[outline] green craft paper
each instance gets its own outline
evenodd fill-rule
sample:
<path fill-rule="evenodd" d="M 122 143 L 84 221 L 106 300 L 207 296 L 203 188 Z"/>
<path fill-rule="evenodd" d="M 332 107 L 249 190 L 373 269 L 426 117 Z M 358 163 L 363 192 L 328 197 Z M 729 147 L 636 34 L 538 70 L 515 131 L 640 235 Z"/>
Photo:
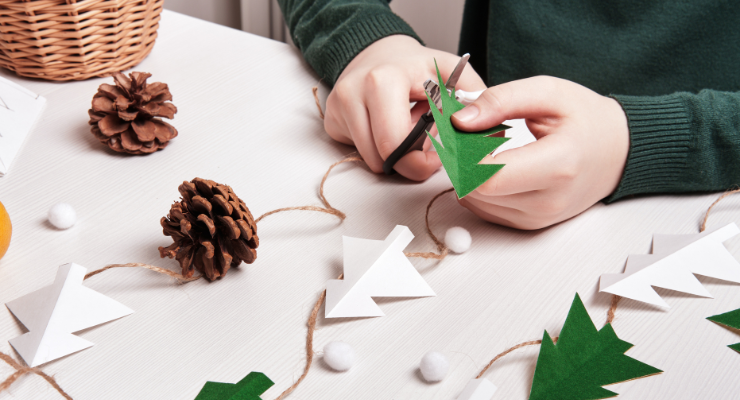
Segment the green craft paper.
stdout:
<path fill-rule="evenodd" d="M 725 313 L 708 317 L 707 319 L 714 322 L 736 330 L 740 330 L 740 308 L 732 311 Z M 740 343 L 735 343 L 737 344 L 728 345 L 728 347 L 736 351 L 736 352 L 740 352 Z"/>
<path fill-rule="evenodd" d="M 602 399 L 618 395 L 600 386 L 607 385 L 656 374 L 662 371 L 629 357 L 623 354 L 634 345 L 618 338 L 610 324 L 598 331 L 591 320 L 578 294 L 576 295 L 556 345 L 545 330 L 540 350 L 529 399 L 534 400 L 549 399 L 585 400 Z"/>
<path fill-rule="evenodd" d="M 274 384 L 267 376 L 259 372 L 252 372 L 236 384 L 215 382 L 208 381 L 204 386 L 195 399 L 196 400 L 261 400 L 260 395 L 262 394 Z"/>
<path fill-rule="evenodd" d="M 485 157 L 509 139 L 501 137 L 488 137 L 496 133 L 511 128 L 502 124 L 488 130 L 474 133 L 467 133 L 457 130 L 451 123 L 451 115 L 462 109 L 464 105 L 456 100 L 454 90 L 449 94 L 443 82 L 435 59 L 435 65 L 441 92 L 442 108 L 442 114 L 437 108 L 431 98 L 427 95 L 440 138 L 441 144 L 427 132 L 453 185 L 458 198 L 464 197 L 489 179 L 502 168 L 504 164 L 479 164 Z"/>

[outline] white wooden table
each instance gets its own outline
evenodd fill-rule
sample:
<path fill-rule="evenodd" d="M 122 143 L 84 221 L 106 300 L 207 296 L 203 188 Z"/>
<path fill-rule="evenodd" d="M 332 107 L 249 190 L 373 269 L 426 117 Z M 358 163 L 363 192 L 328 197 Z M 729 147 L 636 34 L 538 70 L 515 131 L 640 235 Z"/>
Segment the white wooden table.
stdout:
<path fill-rule="evenodd" d="M 178 270 L 175 260 L 159 259 L 157 247 L 172 242 L 160 232 L 159 220 L 178 197 L 177 185 L 198 176 L 231 185 L 255 215 L 283 206 L 318 204 L 317 187 L 327 167 L 353 149 L 333 142 L 325 133 L 310 91 L 317 79 L 294 47 L 165 11 L 156 47 L 135 70 L 152 72 L 151 81 L 168 82 L 179 110 L 173 122 L 180 134 L 167 149 L 148 156 L 118 155 L 101 146 L 89 131 L 87 111 L 97 87 L 111 78 L 65 83 L 24 80 L 4 70 L 1 74 L 48 98 L 48 106 L 8 175 L 0 180 L 0 199 L 10 212 L 14 230 L 10 250 L 0 262 L 0 303 L 7 302 L 53 282 L 58 265 L 72 261 L 93 270 L 110 263 L 142 262 Z M 416 236 L 407 251 L 431 251 L 434 247 L 424 232 L 424 207 L 431 197 L 451 184 L 442 170 L 419 185 L 400 178 L 376 175 L 357 165 L 339 166 L 326 185 L 328 199 L 349 217 L 341 225 L 334 216 L 300 211 L 272 216 L 259 223 L 258 261 L 229 272 L 224 280 L 177 285 L 169 278 L 141 269 L 112 269 L 84 284 L 136 310 L 132 315 L 79 333 L 96 346 L 42 366 L 75 399 L 193 399 L 206 381 L 236 382 L 251 371 L 262 371 L 277 383 L 261 397 L 271 400 L 297 379 L 303 369 L 307 315 L 328 280 L 341 273 L 341 235 L 382 239 L 398 224 L 409 226 Z M 491 357 L 518 342 L 542 338 L 543 329 L 558 335 L 576 291 L 580 294 L 598 328 L 603 324 L 611 296 L 597 292 L 598 278 L 604 272 L 621 272 L 628 255 L 649 253 L 653 233 L 696 233 L 705 208 L 717 197 L 713 195 L 660 196 L 627 200 L 608 206 L 599 204 L 574 219 L 538 232 L 522 232 L 484 223 L 456 203 L 450 194 L 439 200 L 432 211 L 433 229 L 440 234 L 456 224 L 472 231 L 472 250 L 440 261 L 411 260 L 439 296 L 430 298 L 378 300 L 387 317 L 362 319 L 319 320 L 315 340 L 317 352 L 331 340 L 350 342 L 357 355 L 356 365 L 346 373 L 332 372 L 318 356 L 307 378 L 290 399 L 454 399 Z M 623 399 L 734 399 L 740 391 L 740 355 L 725 346 L 740 341 L 740 336 L 704 318 L 740 307 L 740 285 L 700 278 L 716 299 L 704 299 L 659 289 L 671 307 L 667 312 L 624 299 L 613 324 L 619 337 L 636 345 L 626 354 L 666 371 L 661 375 L 610 386 Z M 517 350 L 496 364 L 485 376 L 499 387 L 494 399 L 526 399 L 539 348 Z M 27 374 L 0 395 L 0 399 L 59 399 L 59 395 L 41 378 Z M 417 369 L 421 356 L 432 349 L 447 354 L 452 366 L 442 383 L 426 384 Z M 66 232 L 53 229 L 44 218 L 49 207 L 58 202 L 70 202 L 79 214 L 78 224 Z M 0 312 L 0 351 L 13 352 L 7 341 L 25 331 L 7 310 Z M 722 202 L 709 222 L 714 226 L 740 220 L 740 195 Z M 740 238 L 725 242 L 733 255 L 740 258 Z M 0 363 L 0 380 L 14 371 Z"/>

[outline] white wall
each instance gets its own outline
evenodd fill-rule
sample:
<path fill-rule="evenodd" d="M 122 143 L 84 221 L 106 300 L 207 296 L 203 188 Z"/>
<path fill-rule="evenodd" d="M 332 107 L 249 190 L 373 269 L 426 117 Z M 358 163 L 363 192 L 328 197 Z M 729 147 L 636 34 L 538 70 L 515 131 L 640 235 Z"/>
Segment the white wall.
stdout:
<path fill-rule="evenodd" d="M 164 0 L 164 8 L 205 20 L 241 30 L 240 0 Z"/>
<path fill-rule="evenodd" d="M 168 9 L 206 20 L 275 39 L 285 41 L 285 36 L 276 0 L 165 0 L 164 7 Z M 392 0 L 391 9 L 409 23 L 429 47 L 455 53 L 457 52 L 464 0 Z"/>
<path fill-rule="evenodd" d="M 464 4 L 464 0 L 393 0 L 390 4 L 392 10 L 407 22 L 425 42 L 428 47 L 446 51 L 452 53 L 457 53 Z"/>

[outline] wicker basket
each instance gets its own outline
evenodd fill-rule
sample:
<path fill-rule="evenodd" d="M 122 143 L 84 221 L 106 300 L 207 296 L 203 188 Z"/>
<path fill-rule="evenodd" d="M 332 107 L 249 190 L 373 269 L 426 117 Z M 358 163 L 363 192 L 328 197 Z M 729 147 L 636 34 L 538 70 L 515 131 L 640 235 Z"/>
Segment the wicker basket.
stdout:
<path fill-rule="evenodd" d="M 153 47 L 164 0 L 0 0 L 0 66 L 15 71 L 18 75 L 59 81 L 80 80 L 98 76 L 106 76 L 135 66 L 147 56 Z"/>

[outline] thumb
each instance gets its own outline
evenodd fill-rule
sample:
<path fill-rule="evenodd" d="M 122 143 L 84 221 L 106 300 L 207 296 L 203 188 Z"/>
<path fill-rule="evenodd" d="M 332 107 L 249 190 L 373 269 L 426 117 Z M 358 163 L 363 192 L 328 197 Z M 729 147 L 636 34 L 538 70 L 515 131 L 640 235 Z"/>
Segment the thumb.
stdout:
<path fill-rule="evenodd" d="M 454 126 L 464 131 L 479 131 L 487 129 L 512 119 L 550 117 L 562 115 L 563 95 L 558 91 L 559 79 L 545 76 L 539 76 L 506 83 L 492 87 L 484 91 L 476 101 L 451 116 Z"/>

